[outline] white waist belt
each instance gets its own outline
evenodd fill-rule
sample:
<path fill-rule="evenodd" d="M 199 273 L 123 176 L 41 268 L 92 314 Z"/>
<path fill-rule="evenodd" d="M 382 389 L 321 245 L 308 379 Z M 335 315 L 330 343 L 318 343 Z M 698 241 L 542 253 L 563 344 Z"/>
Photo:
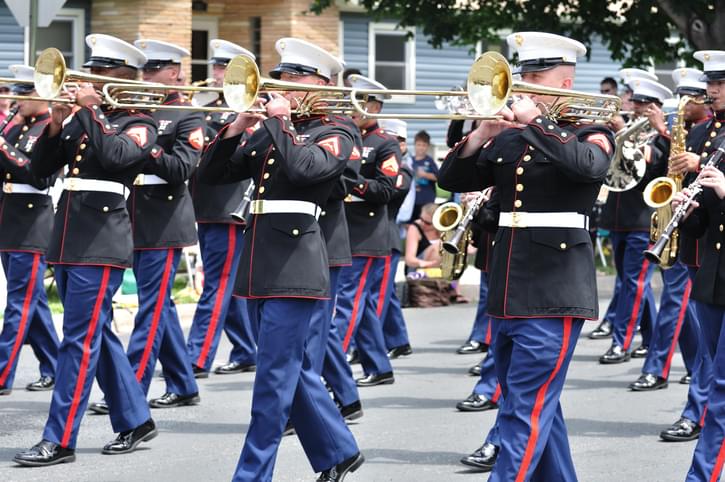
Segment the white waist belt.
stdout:
<path fill-rule="evenodd" d="M 250 212 L 255 215 L 289 213 L 307 214 L 313 216 L 318 219 L 322 209 L 314 203 L 306 201 L 292 200 L 255 200 L 251 202 Z"/>
<path fill-rule="evenodd" d="M 574 212 L 501 212 L 499 216 L 499 226 L 517 228 L 531 228 L 535 227 L 550 228 L 575 228 L 588 229 L 589 225 L 589 220 L 588 216 Z"/>
<path fill-rule="evenodd" d="M 49 189 L 40 190 L 31 185 L 27 184 L 5 182 L 3 185 L 3 192 L 6 194 L 34 194 L 49 195 Z"/>
<path fill-rule="evenodd" d="M 129 191 L 123 183 L 112 181 L 100 180 L 72 177 L 63 179 L 63 189 L 69 191 L 86 191 L 105 192 L 112 193 L 128 197 Z"/>
<path fill-rule="evenodd" d="M 158 185 L 169 184 L 166 180 L 156 175 L 144 174 L 139 174 L 134 181 L 134 185 L 138 186 L 149 185 Z"/>

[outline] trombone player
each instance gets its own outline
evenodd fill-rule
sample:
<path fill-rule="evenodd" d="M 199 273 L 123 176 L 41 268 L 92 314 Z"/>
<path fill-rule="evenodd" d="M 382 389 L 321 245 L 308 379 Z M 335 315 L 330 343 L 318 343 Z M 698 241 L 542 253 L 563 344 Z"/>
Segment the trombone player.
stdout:
<path fill-rule="evenodd" d="M 614 139 L 610 130 L 601 125 L 559 122 L 544 115 L 558 98 L 544 93 L 514 100 L 511 109 L 502 109 L 503 119 L 484 121 L 449 153 L 440 171 L 440 183 L 443 188 L 457 192 L 479 191 L 493 184 L 498 192 L 501 211 L 490 268 L 489 313 L 498 319 L 499 329 L 493 354 L 503 399 L 499 414 L 501 446 L 489 481 L 520 480 L 576 480 L 559 399 L 576 342 L 585 320 L 596 319 L 598 310 L 595 272 L 588 226 L 588 217 L 607 172 L 614 148 Z M 576 59 L 586 53 L 584 45 L 572 39 L 548 33 L 520 32 L 509 36 L 506 41 L 519 55 L 522 80 L 540 86 L 560 89 L 564 97 L 574 81 Z"/>

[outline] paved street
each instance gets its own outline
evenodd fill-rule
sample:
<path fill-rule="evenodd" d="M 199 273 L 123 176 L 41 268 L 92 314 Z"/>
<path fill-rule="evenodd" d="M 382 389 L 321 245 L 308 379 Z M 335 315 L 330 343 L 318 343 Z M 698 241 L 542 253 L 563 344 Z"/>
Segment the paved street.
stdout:
<path fill-rule="evenodd" d="M 405 310 L 415 353 L 410 357 L 395 361 L 396 381 L 395 385 L 361 389 L 365 416 L 351 426 L 368 462 L 346 481 L 445 481 L 460 482 L 485 480 L 485 476 L 471 472 L 457 462 L 460 457 L 476 448 L 495 418 L 495 412 L 466 414 L 455 411 L 455 403 L 469 394 L 476 380 L 465 372 L 479 357 L 455 355 L 454 350 L 467 335 L 476 307 L 470 304 L 444 308 Z M 135 453 L 123 456 L 103 456 L 99 450 L 112 437 L 109 421 L 103 416 L 85 416 L 81 428 L 76 463 L 40 469 L 17 468 L 9 461 L 17 451 L 38 442 L 47 413 L 49 393 L 29 393 L 20 388 L 38 375 L 31 349 L 23 349 L 13 395 L 0 399 L 0 481 L 200 481 L 209 482 L 230 480 L 249 420 L 253 375 L 212 376 L 201 382 L 201 406 L 153 411 L 161 435 Z M 669 388 L 653 393 L 627 392 L 626 385 L 637 377 L 642 361 L 638 359 L 624 365 L 600 366 L 596 361 L 609 343 L 581 338 L 574 356 L 562 400 L 574 458 L 580 481 L 684 481 L 695 443 L 673 444 L 658 442 L 658 432 L 677 418 L 686 396 L 687 386 L 676 383 L 684 373 L 681 358 L 676 355 Z M 275 472 L 277 481 L 312 481 L 314 477 L 296 437 L 286 437 L 281 444 Z M 162 393 L 164 383 L 156 378 L 150 390 L 153 397 Z M 230 347 L 225 340 L 216 359 L 221 364 Z M 100 399 L 101 392 L 95 387 L 92 400 Z M 593 329 L 594 323 L 586 324 L 584 334 Z M 602 299 L 602 312 L 608 301 Z"/>

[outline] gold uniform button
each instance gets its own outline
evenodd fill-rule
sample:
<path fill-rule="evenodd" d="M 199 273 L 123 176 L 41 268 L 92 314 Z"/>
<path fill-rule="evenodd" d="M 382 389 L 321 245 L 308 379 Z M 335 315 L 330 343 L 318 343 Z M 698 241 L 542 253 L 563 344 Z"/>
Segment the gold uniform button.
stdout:
<path fill-rule="evenodd" d="M 167 198 L 169 201 L 173 200 L 173 195 L 168 195 Z"/>
<path fill-rule="evenodd" d="M 372 217 L 374 217 L 375 213 L 371 211 L 370 213 L 369 211 L 369 216 Z"/>
<path fill-rule="evenodd" d="M 80 171 L 79 168 L 75 167 L 77 168 L 73 168 L 72 173 L 74 175 L 78 175 Z"/>
<path fill-rule="evenodd" d="M 251 152 L 251 156 L 256 156 L 257 153 L 256 150 L 254 150 Z"/>
<path fill-rule="evenodd" d="M 722 224 L 720 224 L 719 227 L 719 231 L 722 232 L 723 232 L 723 231 L 725 228 L 725 226 Z"/>
<path fill-rule="evenodd" d="M 705 141 L 705 147 L 709 147 L 711 145 L 711 141 L 707 141 L 706 143 Z"/>
<path fill-rule="evenodd" d="M 531 156 L 527 154 L 527 155 L 524 156 L 523 159 L 524 162 L 527 162 L 531 160 Z"/>
<path fill-rule="evenodd" d="M 275 161 L 275 159 L 271 158 L 267 161 L 268 166 L 269 165 L 273 165 Z"/>
<path fill-rule="evenodd" d="M 709 154 L 705 152 L 704 151 L 701 155 L 702 158 L 706 158 L 708 155 Z"/>
<path fill-rule="evenodd" d="M 271 176 L 270 175 L 269 173 L 264 173 L 263 178 L 264 179 L 266 180 L 267 179 Z"/>
<path fill-rule="evenodd" d="M 564 138 L 568 136 L 567 132 L 562 132 L 561 135 L 561 137 L 565 137 Z"/>
<path fill-rule="evenodd" d="M 31 209 L 35 206 L 31 203 L 28 203 L 27 207 L 30 209 Z"/>
<path fill-rule="evenodd" d="M 107 206 L 105 206 L 102 208 L 103 212 L 107 212 L 109 211 L 109 207 Z"/>
<path fill-rule="evenodd" d="M 720 250 L 721 246 L 721 243 L 717 242 L 715 246 L 716 250 Z"/>
<path fill-rule="evenodd" d="M 495 244 L 495 240 L 491 242 L 491 246 L 494 246 Z"/>
<path fill-rule="evenodd" d="M 326 211 L 321 211 L 320 216 L 324 216 L 326 215 Z"/>
<path fill-rule="evenodd" d="M 500 157 L 495 160 L 497 161 L 495 162 L 500 163 L 504 160 Z"/>
<path fill-rule="evenodd" d="M 559 245 L 560 249 L 565 250 L 567 248 L 567 244 L 563 242 Z"/>
<path fill-rule="evenodd" d="M 363 189 L 364 188 L 364 184 L 359 184 L 358 187 L 359 189 Z"/>
<path fill-rule="evenodd" d="M 516 174 L 520 176 L 521 175 L 524 173 L 524 168 L 522 167 L 518 167 L 516 170 Z"/>
<path fill-rule="evenodd" d="M 550 130 L 553 130 L 554 129 L 554 125 L 549 125 L 546 127 Z"/>
<path fill-rule="evenodd" d="M 266 188 L 262 186 L 261 188 L 260 186 L 258 191 L 260 194 L 264 193 L 265 189 Z"/>
<path fill-rule="evenodd" d="M 296 228 L 292 230 L 293 237 L 294 236 L 298 236 L 300 233 L 299 229 Z"/>
<path fill-rule="evenodd" d="M 522 205 L 522 201 L 517 199 L 516 201 L 515 199 L 514 205 L 516 208 L 520 208 Z"/>
<path fill-rule="evenodd" d="M 25 132 L 29 130 L 28 126 L 23 126 L 22 129 L 23 132 Z"/>
<path fill-rule="evenodd" d="M 81 155 L 77 155 L 76 157 L 75 155 L 75 161 L 80 161 L 82 160 L 82 156 Z"/>
<path fill-rule="evenodd" d="M 711 132 L 710 135 L 710 137 L 714 137 L 712 138 L 716 137 L 717 134 L 715 132 Z"/>
<path fill-rule="evenodd" d="M 80 150 L 82 150 L 86 149 L 87 145 L 85 143 L 81 143 L 79 147 Z"/>
<path fill-rule="evenodd" d="M 212 117 L 210 116 L 206 116 L 205 120 L 207 121 L 211 121 Z"/>
<path fill-rule="evenodd" d="M 516 191 L 521 192 L 524 190 L 524 185 L 522 184 L 517 184 L 516 187 Z"/>
<path fill-rule="evenodd" d="M 11 179 L 11 175 L 10 173 L 6 173 L 6 179 L 9 180 Z"/>
<path fill-rule="evenodd" d="M 715 127 L 719 129 L 722 125 L 721 122 L 716 122 L 715 125 Z"/>

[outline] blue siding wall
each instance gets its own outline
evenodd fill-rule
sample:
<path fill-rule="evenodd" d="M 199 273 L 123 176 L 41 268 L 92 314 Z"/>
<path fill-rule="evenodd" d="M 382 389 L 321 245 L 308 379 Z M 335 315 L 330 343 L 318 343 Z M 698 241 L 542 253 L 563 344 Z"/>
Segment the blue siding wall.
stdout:
<path fill-rule="evenodd" d="M 4 3 L 0 3 L 0 76 L 12 76 L 8 70 L 8 65 L 23 63 L 24 57 L 24 29 L 20 27 L 10 11 Z"/>

